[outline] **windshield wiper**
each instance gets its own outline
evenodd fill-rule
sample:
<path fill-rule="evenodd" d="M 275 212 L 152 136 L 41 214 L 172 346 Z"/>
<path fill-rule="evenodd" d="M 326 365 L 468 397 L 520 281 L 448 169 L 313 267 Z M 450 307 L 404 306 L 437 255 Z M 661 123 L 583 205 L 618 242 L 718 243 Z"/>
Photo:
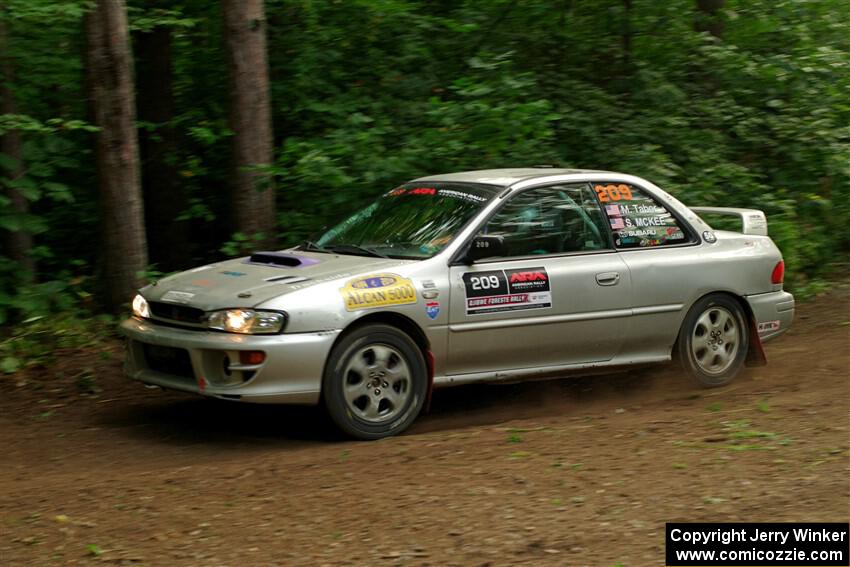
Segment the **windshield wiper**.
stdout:
<path fill-rule="evenodd" d="M 388 258 L 390 257 L 371 248 L 370 248 L 352 244 L 339 244 L 335 245 L 332 245 L 327 248 L 334 252 L 347 253 L 351 254 L 351 253 L 383 258 Z"/>
<path fill-rule="evenodd" d="M 300 249 L 309 250 L 320 252 L 330 253 L 330 250 L 321 246 L 310 240 L 304 240 L 299 246 Z"/>

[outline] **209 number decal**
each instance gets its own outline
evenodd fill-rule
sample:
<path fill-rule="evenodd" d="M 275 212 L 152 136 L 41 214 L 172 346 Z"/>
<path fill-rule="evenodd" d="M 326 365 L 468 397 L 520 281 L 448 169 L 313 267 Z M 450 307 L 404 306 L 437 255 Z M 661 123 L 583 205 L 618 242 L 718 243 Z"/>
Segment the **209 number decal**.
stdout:
<path fill-rule="evenodd" d="M 490 275 L 488 276 L 471 276 L 469 278 L 472 290 L 478 291 L 479 290 L 485 290 L 498 289 L 501 284 L 500 279 L 497 275 Z"/>
<path fill-rule="evenodd" d="M 599 198 L 599 202 L 605 202 L 625 200 L 632 200 L 633 197 L 632 192 L 629 186 L 625 184 L 611 185 L 595 185 L 594 188 Z"/>
<path fill-rule="evenodd" d="M 500 270 L 472 272 L 464 273 L 462 277 L 467 297 L 481 297 L 505 294 L 508 294 L 508 283 L 504 271 Z"/>

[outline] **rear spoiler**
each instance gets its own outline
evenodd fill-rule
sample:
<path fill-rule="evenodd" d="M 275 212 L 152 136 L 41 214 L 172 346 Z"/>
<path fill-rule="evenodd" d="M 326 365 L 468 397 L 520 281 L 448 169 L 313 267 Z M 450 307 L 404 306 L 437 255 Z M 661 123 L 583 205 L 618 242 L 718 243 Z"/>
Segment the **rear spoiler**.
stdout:
<path fill-rule="evenodd" d="M 718 207 L 688 207 L 698 215 L 709 214 L 732 216 L 738 217 L 741 221 L 743 234 L 768 236 L 768 226 L 766 217 L 763 211 L 752 209 Z"/>

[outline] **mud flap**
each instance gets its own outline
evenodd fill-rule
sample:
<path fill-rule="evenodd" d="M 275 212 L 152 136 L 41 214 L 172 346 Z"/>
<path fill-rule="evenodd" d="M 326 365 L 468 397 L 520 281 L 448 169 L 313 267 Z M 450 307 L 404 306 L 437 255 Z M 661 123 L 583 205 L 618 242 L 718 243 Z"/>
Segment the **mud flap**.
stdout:
<path fill-rule="evenodd" d="M 753 315 L 749 314 L 749 347 L 745 361 L 745 366 L 750 367 L 757 367 L 767 365 L 767 359 L 757 329 L 758 326 Z"/>
<path fill-rule="evenodd" d="M 422 412 L 426 414 L 430 412 L 430 406 L 432 397 L 434 376 L 435 360 L 433 353 L 429 349 L 426 353 L 426 362 L 428 377 L 426 396 Z"/>

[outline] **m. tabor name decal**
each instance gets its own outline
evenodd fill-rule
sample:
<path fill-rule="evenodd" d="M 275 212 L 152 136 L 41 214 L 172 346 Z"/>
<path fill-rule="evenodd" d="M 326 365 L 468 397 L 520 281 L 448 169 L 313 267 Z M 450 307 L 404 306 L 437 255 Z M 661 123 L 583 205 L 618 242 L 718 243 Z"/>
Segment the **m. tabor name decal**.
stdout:
<path fill-rule="evenodd" d="M 483 314 L 510 311 L 548 308 L 552 307 L 551 289 L 548 275 L 544 267 L 533 267 L 533 268 L 468 272 L 462 275 L 466 296 L 466 315 Z"/>

